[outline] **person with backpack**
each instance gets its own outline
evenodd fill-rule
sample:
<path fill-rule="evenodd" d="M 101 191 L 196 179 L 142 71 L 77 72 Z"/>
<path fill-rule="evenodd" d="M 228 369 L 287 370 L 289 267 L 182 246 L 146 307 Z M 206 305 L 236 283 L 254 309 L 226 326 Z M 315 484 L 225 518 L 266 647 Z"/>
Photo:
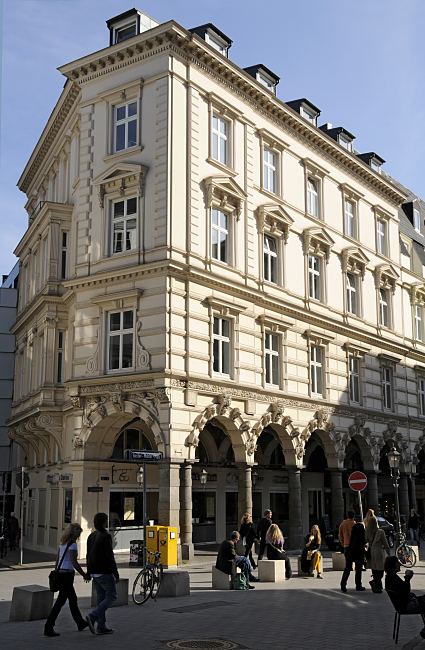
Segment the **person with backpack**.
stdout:
<path fill-rule="evenodd" d="M 236 554 L 236 545 L 240 539 L 240 535 L 238 531 L 233 531 L 228 540 L 224 540 L 220 545 L 216 561 L 216 568 L 228 575 L 233 575 L 233 565 L 239 567 L 246 580 L 246 584 L 249 589 L 254 589 L 255 587 L 249 583 L 252 581 L 257 581 L 259 580 L 252 575 L 252 567 L 248 557 L 244 556 L 240 556 Z"/>

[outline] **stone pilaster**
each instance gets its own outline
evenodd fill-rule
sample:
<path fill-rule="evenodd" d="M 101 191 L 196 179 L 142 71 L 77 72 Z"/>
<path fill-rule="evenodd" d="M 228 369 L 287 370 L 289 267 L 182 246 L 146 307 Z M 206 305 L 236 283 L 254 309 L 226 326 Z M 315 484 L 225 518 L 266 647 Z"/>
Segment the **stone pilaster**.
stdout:
<path fill-rule="evenodd" d="M 334 528 L 338 526 L 344 518 L 344 505 L 342 485 L 342 471 L 335 469 L 331 471 L 331 511 L 332 525 Z"/>
<path fill-rule="evenodd" d="M 249 465 L 243 465 L 239 467 L 238 477 L 239 481 L 238 498 L 238 526 L 244 513 L 248 512 L 252 514 L 252 467 Z"/>
<path fill-rule="evenodd" d="M 194 550 L 192 538 L 192 470 L 193 462 L 187 461 L 180 467 L 180 525 L 181 551 L 183 560 L 191 560 L 194 554 Z"/>
<path fill-rule="evenodd" d="M 410 479 L 411 491 L 411 495 L 410 504 L 413 509 L 417 510 L 416 486 L 416 480 L 415 475 L 411 475 Z"/>
<path fill-rule="evenodd" d="M 158 511 L 159 521 L 159 525 L 170 526 L 179 528 L 180 521 L 180 463 L 165 459 L 160 465 L 159 498 Z"/>
<path fill-rule="evenodd" d="M 377 515 L 379 509 L 378 500 L 379 502 L 378 493 L 378 486 L 377 473 L 373 471 L 367 473 L 368 484 L 367 487 L 367 508 L 372 508 Z"/>
<path fill-rule="evenodd" d="M 289 537 L 288 542 L 290 548 L 302 548 L 303 544 L 302 515 L 301 482 L 301 470 L 295 467 L 288 467 L 288 476 L 289 482 L 288 486 L 289 494 Z"/>
<path fill-rule="evenodd" d="M 408 483 L 407 476 L 403 473 L 400 478 L 399 485 L 399 495 L 400 511 L 400 515 L 404 515 L 406 522 L 410 512 L 409 504 Z"/>

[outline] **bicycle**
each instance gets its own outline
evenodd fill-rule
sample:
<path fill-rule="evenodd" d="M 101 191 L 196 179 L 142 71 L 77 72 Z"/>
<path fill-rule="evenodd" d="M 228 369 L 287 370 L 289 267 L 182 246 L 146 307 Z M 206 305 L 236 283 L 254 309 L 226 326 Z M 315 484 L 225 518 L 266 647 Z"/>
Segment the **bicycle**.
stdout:
<path fill-rule="evenodd" d="M 396 536 L 399 543 L 396 549 L 395 553 L 397 558 L 402 566 L 409 568 L 415 566 L 417 559 L 416 554 L 412 547 L 406 543 L 406 536 L 403 532 L 399 532 Z"/>
<path fill-rule="evenodd" d="M 150 598 L 156 600 L 160 589 L 163 572 L 163 568 L 160 562 L 160 553 L 147 550 L 147 554 L 153 557 L 153 561 L 146 564 L 141 570 L 134 581 L 132 591 L 133 602 L 138 605 L 142 605 Z"/>

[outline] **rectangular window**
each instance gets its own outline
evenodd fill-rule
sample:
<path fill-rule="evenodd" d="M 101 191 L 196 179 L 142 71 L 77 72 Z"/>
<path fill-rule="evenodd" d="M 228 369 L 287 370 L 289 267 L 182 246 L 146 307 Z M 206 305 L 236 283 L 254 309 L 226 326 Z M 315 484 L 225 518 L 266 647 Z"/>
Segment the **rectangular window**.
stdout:
<path fill-rule="evenodd" d="M 358 310 L 357 287 L 357 280 L 355 275 L 351 273 L 347 273 L 346 279 L 347 305 L 347 312 L 353 314 L 358 315 Z"/>
<path fill-rule="evenodd" d="M 230 125 L 229 121 L 221 117 L 217 113 L 213 112 L 212 119 L 212 129 L 211 133 L 212 141 L 211 146 L 212 154 L 212 158 L 225 165 L 229 165 L 229 143 Z"/>
<path fill-rule="evenodd" d="M 277 153 L 272 150 L 268 148 L 264 148 L 263 155 L 263 177 L 264 189 L 274 193 L 278 192 L 277 191 Z"/>
<path fill-rule="evenodd" d="M 379 254 L 386 255 L 387 253 L 386 236 L 386 232 L 387 226 L 386 221 L 382 219 L 377 219 L 377 250 Z"/>
<path fill-rule="evenodd" d="M 219 317 L 214 317 L 213 326 L 213 371 L 219 373 L 229 375 L 230 371 L 230 321 Z"/>
<path fill-rule="evenodd" d="M 108 313 L 108 370 L 128 369 L 133 367 L 134 328 L 134 314 L 132 310 L 125 310 L 127 311 Z"/>
<path fill-rule="evenodd" d="M 352 151 L 352 143 L 350 139 L 345 137 L 342 135 L 340 135 L 339 138 L 339 144 L 348 151 Z"/>
<path fill-rule="evenodd" d="M 350 401 L 356 403 L 360 403 L 360 362 L 359 358 L 353 355 L 350 355 L 349 360 L 349 389 Z"/>
<path fill-rule="evenodd" d="M 346 235 L 354 238 L 356 237 L 355 210 L 355 205 L 352 201 L 346 200 L 344 202 L 345 230 Z"/>
<path fill-rule="evenodd" d="M 114 43 L 119 43 L 123 41 L 136 35 L 137 31 L 137 26 L 136 22 L 132 22 L 125 25 L 114 30 Z"/>
<path fill-rule="evenodd" d="M 265 332 L 265 380 L 267 384 L 277 385 L 278 386 L 280 382 L 279 369 L 279 335 L 269 332 Z"/>
<path fill-rule="evenodd" d="M 300 112 L 301 116 L 312 124 L 316 126 L 316 122 L 317 118 L 315 113 L 309 110 L 303 106 L 301 106 Z"/>
<path fill-rule="evenodd" d="M 68 233 L 65 231 L 62 232 L 61 249 L 61 279 L 66 279 L 67 275 L 68 253 Z"/>
<path fill-rule="evenodd" d="M 409 243 L 404 240 L 405 239 L 400 238 L 400 265 L 408 269 L 411 269 L 411 251 Z"/>
<path fill-rule="evenodd" d="M 205 37 L 205 41 L 212 47 L 219 52 L 224 56 L 227 56 L 227 50 L 228 46 L 224 40 L 220 39 L 217 35 L 213 35 L 206 31 Z"/>
<path fill-rule="evenodd" d="M 114 107 L 114 151 L 117 152 L 131 147 L 137 145 L 137 126 L 138 112 L 137 101 L 133 101 Z"/>
<path fill-rule="evenodd" d="M 385 366 L 382 369 L 382 387 L 383 401 L 383 405 L 385 409 L 391 410 L 393 406 L 393 398 L 392 393 L 393 389 L 392 374 L 392 368 Z"/>
<path fill-rule="evenodd" d="M 308 269 L 309 291 L 309 296 L 314 299 L 321 300 L 321 261 L 319 257 L 314 255 L 308 255 Z"/>
<path fill-rule="evenodd" d="M 414 229 L 418 232 L 420 232 L 420 213 L 418 209 L 414 207 L 413 212 L 413 223 Z"/>
<path fill-rule="evenodd" d="M 211 211 L 211 242 L 212 246 L 211 253 L 212 258 L 225 263 L 229 263 L 229 216 L 225 213 L 219 210 L 213 208 Z"/>
<path fill-rule="evenodd" d="M 63 383 L 64 357 L 64 331 L 57 331 L 57 369 L 56 380 L 59 385 Z"/>
<path fill-rule="evenodd" d="M 137 249 L 137 205 L 138 201 L 135 197 L 114 202 L 112 205 L 112 253 L 114 254 Z"/>
<path fill-rule="evenodd" d="M 312 394 L 323 395 L 323 350 L 321 346 L 312 345 L 310 349 L 310 367 L 311 389 Z"/>
<path fill-rule="evenodd" d="M 379 291 L 379 324 L 389 328 L 390 323 L 389 312 L 389 303 L 388 290 L 381 288 Z"/>
<path fill-rule="evenodd" d="M 307 180 L 307 213 L 319 219 L 319 195 L 318 182 L 309 177 Z"/>
<path fill-rule="evenodd" d="M 423 342 L 423 319 L 422 317 L 423 309 L 421 305 L 415 305 L 414 308 L 415 330 L 415 339 Z"/>
<path fill-rule="evenodd" d="M 278 263 L 277 244 L 275 239 L 267 235 L 264 235 L 264 279 L 269 282 L 276 283 L 278 282 Z"/>
<path fill-rule="evenodd" d="M 419 405 L 420 415 L 424 416 L 425 414 L 425 378 L 420 378 L 418 382 L 418 389 Z"/>

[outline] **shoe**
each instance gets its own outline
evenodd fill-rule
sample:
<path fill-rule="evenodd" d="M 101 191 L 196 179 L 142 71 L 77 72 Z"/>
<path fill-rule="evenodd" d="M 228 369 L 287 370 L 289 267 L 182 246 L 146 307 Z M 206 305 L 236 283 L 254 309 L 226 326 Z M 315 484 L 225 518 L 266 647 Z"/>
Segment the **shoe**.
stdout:
<path fill-rule="evenodd" d="M 252 567 L 255 571 L 257 569 L 258 565 L 256 564 L 252 564 Z"/>
<path fill-rule="evenodd" d="M 109 628 L 98 628 L 97 630 L 97 634 L 100 635 L 106 635 L 113 634 L 114 632 L 114 630 Z"/>
<path fill-rule="evenodd" d="M 88 615 L 87 615 L 85 620 L 86 620 L 88 626 L 92 634 L 96 634 L 95 628 L 94 627 L 94 623 L 90 616 Z"/>
<path fill-rule="evenodd" d="M 258 577 L 252 576 L 251 575 L 249 579 L 251 583 L 252 582 L 258 582 L 260 581 Z"/>
<path fill-rule="evenodd" d="M 317 579 L 323 579 L 323 577 L 320 573 L 318 574 L 317 575 Z"/>
<path fill-rule="evenodd" d="M 78 627 L 78 631 L 82 631 L 86 629 L 88 626 L 89 628 L 89 623 L 86 621 L 85 621 Z"/>
<path fill-rule="evenodd" d="M 341 586 L 341 592 L 346 593 L 347 593 L 347 588 L 343 586 Z"/>
<path fill-rule="evenodd" d="M 255 589 L 256 588 L 252 585 L 250 585 L 247 587 L 251 590 Z"/>
<path fill-rule="evenodd" d="M 44 632 L 44 636 L 49 637 L 57 637 L 61 635 L 59 633 L 54 631 L 54 629 L 45 629 Z"/>
<path fill-rule="evenodd" d="M 361 586 L 360 587 L 356 587 L 356 591 L 365 591 L 366 589 L 365 587 Z"/>

